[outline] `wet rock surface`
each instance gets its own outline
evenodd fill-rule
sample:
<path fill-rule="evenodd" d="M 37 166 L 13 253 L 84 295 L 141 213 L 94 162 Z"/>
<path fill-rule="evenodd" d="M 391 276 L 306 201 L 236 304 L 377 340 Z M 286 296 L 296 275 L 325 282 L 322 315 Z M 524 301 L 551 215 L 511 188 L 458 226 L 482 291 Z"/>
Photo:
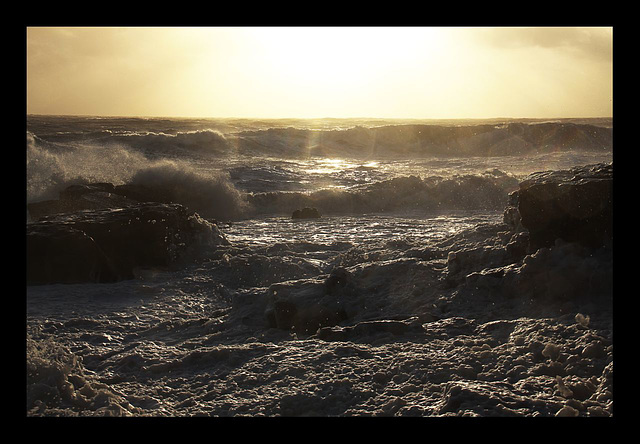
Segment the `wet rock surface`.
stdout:
<path fill-rule="evenodd" d="M 27 225 L 27 285 L 59 283 L 96 282 L 111 282 L 133 278 L 137 267 L 164 267 L 176 262 L 191 246 L 213 246 L 228 243 L 215 225 L 201 218 L 196 214 L 188 214 L 182 205 L 144 203 L 121 208 L 89 210 L 57 214 L 43 217 L 37 222 Z"/>
<path fill-rule="evenodd" d="M 612 238 L 613 170 L 613 164 L 599 164 L 582 167 L 578 167 L 568 170 L 534 173 L 521 183 L 514 197 L 517 201 L 520 223 L 529 233 L 532 250 L 543 247 L 549 247 L 559 238 L 568 242 L 577 242 L 594 248 L 610 243 Z"/>

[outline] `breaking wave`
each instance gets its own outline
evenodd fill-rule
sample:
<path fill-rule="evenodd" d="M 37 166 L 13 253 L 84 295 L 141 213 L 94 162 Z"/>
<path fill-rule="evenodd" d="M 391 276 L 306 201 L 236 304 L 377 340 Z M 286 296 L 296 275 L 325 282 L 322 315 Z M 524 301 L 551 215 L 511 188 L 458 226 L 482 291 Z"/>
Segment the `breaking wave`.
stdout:
<path fill-rule="evenodd" d="M 136 171 L 148 164 L 148 160 L 140 153 L 123 147 L 107 146 L 96 144 L 70 144 L 47 141 L 27 131 L 26 167 L 27 181 L 27 202 L 51 199 L 57 199 L 59 192 L 71 184 L 97 182 L 111 182 L 115 184 L 126 183 Z"/>
<path fill-rule="evenodd" d="M 181 162 L 163 160 L 138 171 L 131 179 L 131 184 L 142 185 L 161 192 L 170 201 L 179 203 L 192 210 L 196 211 L 203 217 L 225 220 L 241 218 L 246 213 L 247 205 L 243 196 L 230 181 L 228 174 L 222 172 L 208 173 L 196 170 Z"/>
<path fill-rule="evenodd" d="M 107 182 L 119 185 L 127 183 L 146 186 L 159 192 L 167 200 L 182 204 L 205 217 L 227 219 L 241 218 L 246 210 L 246 203 L 241 194 L 231 182 L 227 173 L 222 171 L 200 169 L 194 164 L 183 160 L 162 158 L 154 160 L 149 159 L 141 153 L 122 146 L 93 144 L 65 145 L 59 147 L 54 144 L 43 142 L 36 136 L 27 132 L 27 201 L 32 202 L 58 198 L 61 191 L 70 185 L 101 182 Z"/>
<path fill-rule="evenodd" d="M 291 157 L 319 156 L 324 157 L 364 157 L 371 158 L 441 156 L 501 156 L 572 150 L 610 150 L 612 145 L 612 128 L 586 124 L 549 122 L 535 124 L 515 123 L 457 126 L 429 125 L 390 125 L 368 128 L 359 126 L 347 129 L 331 130 L 316 130 L 293 128 L 272 128 L 265 130 L 240 132 L 235 136 L 237 149 L 242 153 Z"/>
<path fill-rule="evenodd" d="M 255 126 L 227 132 L 217 129 L 215 121 L 116 119 L 105 120 L 52 118 L 33 119 L 27 134 L 27 202 L 58 198 L 60 191 L 72 184 L 107 182 L 117 185 L 132 183 L 157 189 L 169 200 L 182 204 L 205 217 L 221 220 L 234 220 L 262 214 L 290 214 L 297 209 L 310 206 L 325 214 L 353 214 L 460 209 L 501 209 L 518 182 L 513 164 L 514 160 L 531 159 L 530 163 L 553 160 L 555 155 L 597 156 L 610 155 L 612 146 L 612 126 L 565 121 L 527 123 L 519 122 L 447 125 L 421 124 L 391 124 L 329 128 Z M 330 163 L 337 159 L 353 159 L 348 162 Z"/>
<path fill-rule="evenodd" d="M 509 193 L 517 188 L 519 180 L 496 169 L 479 175 L 464 175 L 445 178 L 439 176 L 423 178 L 416 176 L 402 176 L 349 190 L 337 189 L 325 189 L 312 192 L 270 192 L 249 194 L 248 199 L 255 211 L 261 213 L 290 213 L 300 207 L 314 207 L 324 214 L 352 214 L 423 211 L 466 209 L 500 209 L 506 204 Z"/>
<path fill-rule="evenodd" d="M 218 156 L 239 155 L 287 158 L 332 157 L 373 158 L 451 156 L 505 156 L 577 150 L 582 151 L 606 151 L 612 148 L 613 128 L 606 122 L 594 121 L 587 124 L 580 120 L 538 121 L 511 121 L 495 123 L 421 124 L 410 123 L 392 124 L 381 122 L 339 127 L 279 126 L 266 128 L 257 120 L 252 129 L 242 128 L 231 129 L 223 120 L 193 121 L 135 120 L 133 127 L 130 119 L 113 119 L 105 121 L 82 121 L 85 129 L 79 130 L 64 119 L 56 126 L 45 126 L 47 140 L 68 143 L 80 142 L 95 145 L 120 145 L 143 151 L 147 154 L 186 152 Z M 40 125 L 38 118 L 32 116 L 30 126 Z M 38 127 L 39 134 L 46 134 Z"/>
<path fill-rule="evenodd" d="M 174 134 L 160 133 L 140 133 L 136 132 L 128 134 L 119 134 L 109 137 L 109 141 L 133 146 L 141 149 L 146 152 L 173 152 L 176 150 L 184 150 L 211 154 L 222 155 L 226 154 L 230 151 L 231 146 L 223 134 L 215 130 L 207 129 L 193 131 L 179 132 Z"/>

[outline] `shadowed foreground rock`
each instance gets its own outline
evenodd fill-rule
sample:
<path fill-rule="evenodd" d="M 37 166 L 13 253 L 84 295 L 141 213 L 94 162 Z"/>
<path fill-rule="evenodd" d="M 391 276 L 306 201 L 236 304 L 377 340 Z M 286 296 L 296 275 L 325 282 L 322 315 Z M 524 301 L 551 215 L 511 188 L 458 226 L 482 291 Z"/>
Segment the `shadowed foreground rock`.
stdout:
<path fill-rule="evenodd" d="M 534 173 L 521 183 L 518 191 L 513 192 L 511 205 L 505 212 L 505 222 L 515 226 L 519 224 L 529 232 L 530 249 L 533 253 L 539 248 L 552 246 L 557 238 L 567 242 L 577 242 L 585 246 L 597 248 L 611 242 L 612 238 L 612 222 L 613 164 L 598 164 L 565 170 Z"/>
<path fill-rule="evenodd" d="M 109 282 L 133 278 L 136 267 L 160 267 L 170 265 L 189 252 L 191 247 L 218 245 L 228 243 L 215 225 L 201 218 L 196 213 L 189 215 L 181 205 L 146 203 L 135 206 L 112 209 L 87 210 L 44 217 L 37 222 L 27 225 L 27 285 L 58 283 Z"/>

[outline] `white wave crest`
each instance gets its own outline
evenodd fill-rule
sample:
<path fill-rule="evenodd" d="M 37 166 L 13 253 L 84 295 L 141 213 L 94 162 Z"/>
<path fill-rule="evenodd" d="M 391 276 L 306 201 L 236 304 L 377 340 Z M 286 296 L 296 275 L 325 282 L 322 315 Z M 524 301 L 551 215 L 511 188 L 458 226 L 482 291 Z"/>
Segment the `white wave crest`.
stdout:
<path fill-rule="evenodd" d="M 47 143 L 27 131 L 27 163 L 26 167 L 27 179 L 27 202 L 57 198 L 60 191 L 72 184 L 79 183 L 102 182 L 110 182 L 116 184 L 126 183 L 135 172 L 149 161 L 141 154 L 123 147 L 85 144 L 61 145 Z"/>
<path fill-rule="evenodd" d="M 516 178 L 501 171 L 493 170 L 480 174 L 472 174 L 449 177 L 432 177 L 422 178 L 415 176 L 403 176 L 378 182 L 358 188 L 348 190 L 336 189 L 326 189 L 308 193 L 300 192 L 276 192 L 256 193 L 249 196 L 249 200 L 258 213 L 287 213 L 302 207 L 314 207 L 324 214 L 355 214 L 459 209 L 472 210 L 503 209 L 507 202 L 508 194 L 518 188 L 518 182 Z"/>
<path fill-rule="evenodd" d="M 197 170 L 187 163 L 170 160 L 161 160 L 137 171 L 132 177 L 130 183 L 138 185 L 142 185 L 162 193 L 167 199 L 181 204 L 205 217 L 223 220 L 235 219 L 242 216 L 249 206 L 243 196 L 234 186 L 225 172 Z"/>
<path fill-rule="evenodd" d="M 58 199 L 60 191 L 73 184 L 107 182 L 117 185 L 128 183 L 143 185 L 160 192 L 167 200 L 184 205 L 204 217 L 226 220 L 241 217 L 248 205 L 241 194 L 230 181 L 227 173 L 213 170 L 204 171 L 185 161 L 163 159 L 151 160 L 132 148 L 112 144 L 67 144 L 58 146 L 44 142 L 32 134 L 27 132 L 27 202 L 33 202 L 50 199 Z"/>

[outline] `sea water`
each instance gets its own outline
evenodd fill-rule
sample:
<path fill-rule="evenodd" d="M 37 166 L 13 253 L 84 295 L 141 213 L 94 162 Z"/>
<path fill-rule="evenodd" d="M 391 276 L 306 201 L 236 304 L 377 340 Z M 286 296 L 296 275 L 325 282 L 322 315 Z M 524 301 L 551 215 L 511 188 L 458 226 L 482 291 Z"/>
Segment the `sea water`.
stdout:
<path fill-rule="evenodd" d="M 274 415 L 445 414 L 449 408 L 442 374 L 462 375 L 464 362 L 450 362 L 454 347 L 444 339 L 416 345 L 379 340 L 368 343 L 329 343 L 268 327 L 250 306 L 276 288 L 303 288 L 324 279 L 339 267 L 358 274 L 369 287 L 366 305 L 344 326 L 367 320 L 409 319 L 418 312 L 424 321 L 427 304 L 440 320 L 445 312 L 435 289 L 447 261 L 426 261 L 423 252 L 431 246 L 464 242 L 487 227 L 500 225 L 509 195 L 529 173 L 611 161 L 611 119 L 504 121 L 410 121 L 367 119 L 275 120 L 122 118 L 27 116 L 27 203 L 56 198 L 70 184 L 100 182 L 140 184 L 159 189 L 178 203 L 217 223 L 232 246 L 203 253 L 197 261 L 170 268 L 140 270 L 135 279 L 108 284 L 58 284 L 27 287 L 27 359 L 29 371 L 27 408 L 30 415 Z M 457 355 L 485 351 L 492 347 L 483 337 L 458 346 Z M 551 399 L 521 407 L 523 415 L 536 411 L 551 414 L 560 409 Z M 315 206 L 323 216 L 318 219 L 294 220 L 293 210 Z M 475 394 L 489 389 L 476 380 Z M 473 323 L 472 317 L 457 312 L 464 322 Z"/>

